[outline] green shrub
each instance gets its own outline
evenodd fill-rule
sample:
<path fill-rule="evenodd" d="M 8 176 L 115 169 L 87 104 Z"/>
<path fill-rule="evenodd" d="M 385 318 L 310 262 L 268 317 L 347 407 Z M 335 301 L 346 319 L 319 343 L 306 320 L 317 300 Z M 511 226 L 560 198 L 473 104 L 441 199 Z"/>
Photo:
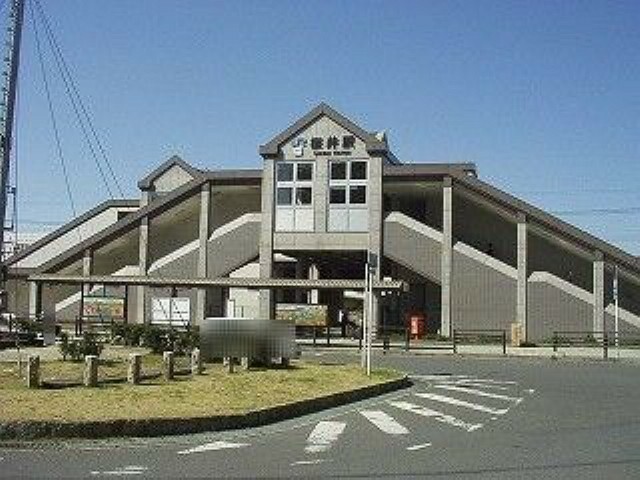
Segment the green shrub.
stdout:
<path fill-rule="evenodd" d="M 86 331 L 80 339 L 70 339 L 66 332 L 61 333 L 60 338 L 59 349 L 64 361 L 68 359 L 75 362 L 81 361 L 87 355 L 91 355 L 100 356 L 103 349 L 103 345 L 99 340 L 98 336 L 94 333 Z"/>

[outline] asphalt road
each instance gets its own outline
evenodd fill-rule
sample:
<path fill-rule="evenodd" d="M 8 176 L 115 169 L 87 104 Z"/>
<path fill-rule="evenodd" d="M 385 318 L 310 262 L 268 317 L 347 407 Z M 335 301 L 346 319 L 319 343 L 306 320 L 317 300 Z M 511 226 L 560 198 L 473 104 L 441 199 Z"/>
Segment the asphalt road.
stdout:
<path fill-rule="evenodd" d="M 376 363 L 400 368 L 415 375 L 415 385 L 408 390 L 266 427 L 241 431 L 148 439 L 55 442 L 22 448 L 0 448 L 0 477 L 90 477 L 208 477 L 266 478 L 270 477 L 365 478 L 444 478 L 529 479 L 552 478 L 609 479 L 640 478 L 640 439 L 638 363 L 512 358 L 471 358 L 399 355 L 376 356 Z M 355 355 L 310 353 L 306 357 L 325 362 L 357 361 Z"/>

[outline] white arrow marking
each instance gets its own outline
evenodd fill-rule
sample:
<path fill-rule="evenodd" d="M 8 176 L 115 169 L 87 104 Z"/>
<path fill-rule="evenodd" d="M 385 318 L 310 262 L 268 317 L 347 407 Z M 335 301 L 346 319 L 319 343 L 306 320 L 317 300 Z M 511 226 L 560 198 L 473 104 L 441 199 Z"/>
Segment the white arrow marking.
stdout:
<path fill-rule="evenodd" d="M 384 412 L 379 410 L 363 410 L 359 412 L 385 434 L 398 435 L 408 434 L 409 430 L 395 420 L 395 419 Z"/>
<path fill-rule="evenodd" d="M 397 402 L 388 402 L 393 406 L 400 409 L 426 417 L 432 417 L 436 421 L 463 429 L 468 432 L 472 432 L 482 427 L 482 423 L 475 424 L 466 422 L 455 417 L 418 405 L 402 401 Z"/>
<path fill-rule="evenodd" d="M 302 465 L 313 465 L 322 463 L 326 461 L 325 459 L 317 459 L 313 460 L 305 460 L 297 461 L 292 463 L 291 466 Z"/>
<path fill-rule="evenodd" d="M 496 409 L 454 398 L 436 394 L 428 393 L 416 393 L 415 395 L 420 397 L 439 402 L 470 409 L 477 411 L 494 415 L 502 415 L 508 412 L 508 409 Z"/>
<path fill-rule="evenodd" d="M 308 444 L 304 450 L 309 453 L 318 453 L 323 452 L 331 448 L 331 446 L 343 432 L 346 426 L 346 423 L 329 421 L 321 421 L 316 426 L 307 439 Z"/>
<path fill-rule="evenodd" d="M 188 454 L 204 452 L 209 451 L 214 451 L 226 449 L 236 449 L 246 447 L 250 445 L 246 443 L 234 443 L 223 441 L 217 441 L 211 443 L 205 444 L 185 450 L 178 452 L 179 455 L 184 455 Z"/>
<path fill-rule="evenodd" d="M 119 476 L 130 475 L 139 475 L 144 473 L 148 468 L 143 466 L 138 466 L 130 465 L 132 466 L 127 466 L 123 468 L 109 471 L 90 471 L 91 475 Z"/>
<path fill-rule="evenodd" d="M 520 397 L 513 397 L 505 395 L 487 392 L 480 390 L 458 386 L 452 385 L 435 385 L 434 388 L 465 393 L 490 398 L 502 400 L 515 402 L 516 404 L 521 402 L 523 399 Z"/>
<path fill-rule="evenodd" d="M 422 449 L 428 447 L 432 445 L 431 443 L 426 443 L 422 444 L 419 444 L 407 447 L 406 449 L 409 451 L 414 451 Z"/>

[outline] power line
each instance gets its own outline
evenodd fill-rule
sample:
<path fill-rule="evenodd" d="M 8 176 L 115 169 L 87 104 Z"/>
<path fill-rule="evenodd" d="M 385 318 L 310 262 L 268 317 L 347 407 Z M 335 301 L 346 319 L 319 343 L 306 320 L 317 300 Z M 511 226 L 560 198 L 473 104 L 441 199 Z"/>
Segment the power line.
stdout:
<path fill-rule="evenodd" d="M 42 53 L 38 30 L 33 9 L 30 1 L 29 3 L 29 10 L 35 36 L 35 40 L 38 57 L 46 95 L 47 103 L 56 144 L 57 151 L 63 174 L 66 191 L 74 218 L 77 217 L 77 214 L 68 175 L 65 159 L 63 152 L 55 114 L 52 103 L 47 74 Z M 80 235 L 80 229 L 78 229 L 78 235 Z M 81 235 L 79 240 L 82 240 Z"/>
<path fill-rule="evenodd" d="M 61 78 L 66 92 L 69 99 L 77 121 L 86 144 L 99 172 L 100 176 L 110 198 L 114 198 L 106 176 L 95 150 L 93 144 L 90 139 L 84 122 L 82 117 L 81 117 L 79 109 L 68 82 L 53 44 L 49 35 L 47 36 L 54 60 Z M 45 34 L 48 33 L 45 27 Z"/>
<path fill-rule="evenodd" d="M 61 76 L 65 79 L 65 74 L 71 90 L 75 95 L 76 99 L 98 149 L 121 197 L 125 197 L 123 191 L 111 165 L 109 158 L 92 121 L 91 116 L 79 92 L 79 90 L 54 32 L 44 8 L 39 0 L 34 0 L 42 22 L 45 28 L 50 45 L 59 68 L 61 72 Z"/>

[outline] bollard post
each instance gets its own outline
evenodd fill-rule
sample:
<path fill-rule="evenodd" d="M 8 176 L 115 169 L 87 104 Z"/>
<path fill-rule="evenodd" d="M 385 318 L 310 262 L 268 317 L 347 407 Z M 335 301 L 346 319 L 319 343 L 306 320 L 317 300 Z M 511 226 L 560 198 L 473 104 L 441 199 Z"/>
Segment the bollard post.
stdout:
<path fill-rule="evenodd" d="M 85 358 L 85 366 L 83 378 L 83 384 L 88 387 L 96 387 L 98 384 L 98 357 L 94 355 L 86 355 Z"/>
<path fill-rule="evenodd" d="M 313 346 L 316 347 L 317 337 L 317 326 L 314 326 L 313 329 Z"/>
<path fill-rule="evenodd" d="M 326 338 L 327 346 L 330 346 L 330 327 L 331 326 L 327 325 L 326 330 Z"/>
<path fill-rule="evenodd" d="M 287 357 L 281 357 L 280 364 L 282 368 L 289 368 L 290 364 L 290 359 Z"/>
<path fill-rule="evenodd" d="M 385 335 L 383 338 L 383 353 L 385 354 L 389 351 L 390 343 L 390 339 L 389 335 Z"/>
<path fill-rule="evenodd" d="M 457 340 L 456 331 L 454 328 L 452 337 L 453 349 L 453 353 L 456 354 L 457 354 Z"/>
<path fill-rule="evenodd" d="M 234 373 L 234 358 L 232 357 L 225 357 L 223 360 L 223 365 L 227 367 L 227 372 L 231 374 Z"/>
<path fill-rule="evenodd" d="M 203 366 L 200 351 L 198 348 L 194 348 L 191 353 L 191 369 L 192 375 L 201 375 L 203 372 Z"/>
<path fill-rule="evenodd" d="M 133 353 L 129 355 L 128 373 L 127 378 L 128 383 L 136 385 L 140 383 L 141 379 L 141 366 L 142 354 Z"/>
<path fill-rule="evenodd" d="M 558 349 L 558 337 L 557 332 L 554 332 L 553 337 L 553 352 L 556 353 L 557 353 Z"/>
<path fill-rule="evenodd" d="M 250 367 L 250 361 L 249 357 L 242 357 L 241 360 L 241 369 L 245 371 L 248 371 Z"/>
<path fill-rule="evenodd" d="M 603 338 L 603 356 L 604 360 L 607 360 L 608 358 L 608 336 L 607 332 L 605 332 Z"/>
<path fill-rule="evenodd" d="M 174 353 L 171 351 L 165 351 L 163 354 L 163 373 L 164 379 L 168 381 L 174 379 Z"/>
<path fill-rule="evenodd" d="M 40 357 L 37 355 L 29 355 L 27 365 L 27 374 L 26 378 L 27 382 L 27 387 L 31 389 L 39 388 L 40 384 Z"/>

